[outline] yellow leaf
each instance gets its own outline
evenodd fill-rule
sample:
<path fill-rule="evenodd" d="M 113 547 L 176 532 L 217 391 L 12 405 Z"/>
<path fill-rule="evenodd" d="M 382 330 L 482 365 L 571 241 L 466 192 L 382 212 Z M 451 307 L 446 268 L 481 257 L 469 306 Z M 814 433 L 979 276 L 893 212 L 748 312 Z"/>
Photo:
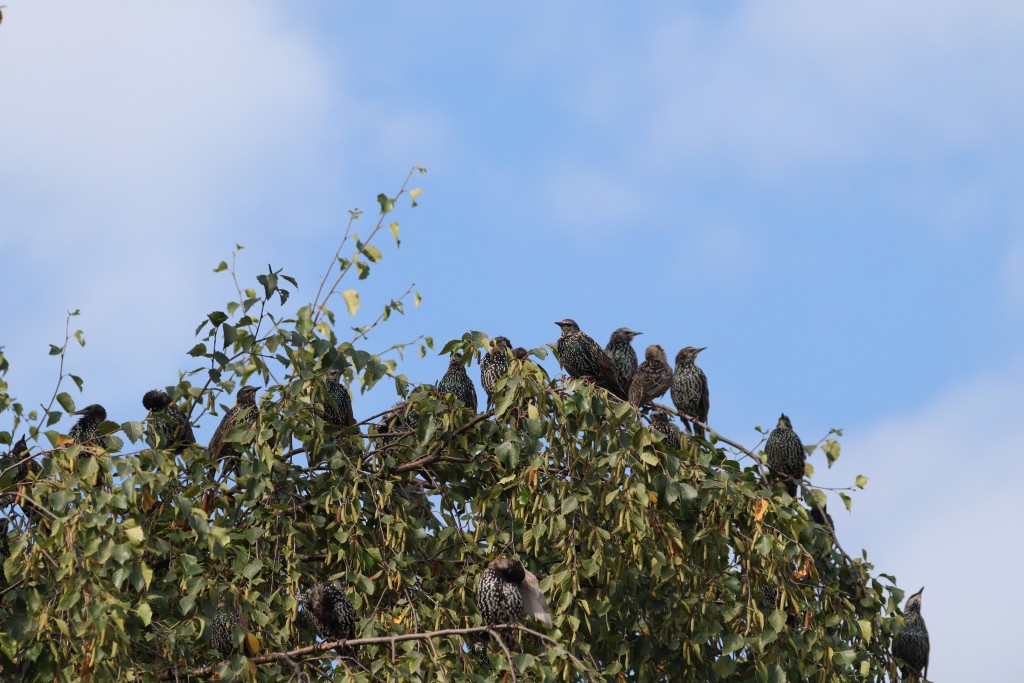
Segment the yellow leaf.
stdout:
<path fill-rule="evenodd" d="M 74 444 L 75 440 L 69 437 L 61 436 L 63 435 L 58 435 L 56 442 L 56 446 L 58 447 L 66 445 Z"/>
<path fill-rule="evenodd" d="M 258 655 L 260 651 L 260 640 L 256 635 L 250 632 L 246 632 L 243 642 L 246 656 L 253 657 Z"/>
<path fill-rule="evenodd" d="M 402 615 L 398 615 L 400 616 L 393 617 L 392 620 L 394 624 L 401 624 L 404 620 L 404 616 Z"/>
<path fill-rule="evenodd" d="M 754 512 L 753 514 L 755 521 L 760 522 L 769 508 L 769 504 L 767 500 L 761 497 L 754 505 Z"/>
<path fill-rule="evenodd" d="M 648 490 L 647 494 L 648 498 L 651 503 L 656 503 L 657 501 L 657 495 L 653 492 Z"/>
<path fill-rule="evenodd" d="M 358 292 L 353 289 L 343 290 L 342 295 L 346 303 L 347 308 L 350 315 L 355 316 L 360 306 L 360 300 Z"/>
<path fill-rule="evenodd" d="M 144 530 L 140 527 L 131 527 L 129 528 L 125 528 L 125 533 L 130 541 L 136 544 L 141 543 L 144 539 Z"/>

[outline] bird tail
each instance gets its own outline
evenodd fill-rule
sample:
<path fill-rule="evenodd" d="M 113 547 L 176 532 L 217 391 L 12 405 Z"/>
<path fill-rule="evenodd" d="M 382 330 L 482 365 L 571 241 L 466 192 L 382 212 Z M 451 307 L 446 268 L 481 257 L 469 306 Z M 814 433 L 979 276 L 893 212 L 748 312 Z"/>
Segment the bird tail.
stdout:
<path fill-rule="evenodd" d="M 520 585 L 520 589 L 523 599 L 523 611 L 524 615 L 532 616 L 540 621 L 549 628 L 553 625 L 546 601 L 540 589 L 538 578 L 526 569 L 524 581 Z"/>

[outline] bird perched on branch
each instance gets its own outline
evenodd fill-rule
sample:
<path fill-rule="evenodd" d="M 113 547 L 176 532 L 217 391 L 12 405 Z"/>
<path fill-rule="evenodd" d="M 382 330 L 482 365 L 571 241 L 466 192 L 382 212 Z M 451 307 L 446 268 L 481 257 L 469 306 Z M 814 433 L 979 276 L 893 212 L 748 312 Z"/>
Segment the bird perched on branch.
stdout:
<path fill-rule="evenodd" d="M 519 561 L 503 556 L 499 556 L 488 564 L 478 578 L 476 590 L 476 601 L 482 620 L 489 625 L 518 623 L 523 616 L 533 616 L 550 628 L 552 622 L 545 598 L 540 590 L 537 577 L 527 570 Z M 485 649 L 484 640 L 474 645 L 479 654 Z M 510 639 L 516 645 L 519 639 L 514 636 Z"/>
<path fill-rule="evenodd" d="M 787 491 L 791 497 L 797 496 L 797 482 L 803 479 L 805 468 L 806 453 L 799 437 L 792 428 L 792 423 L 786 415 L 782 414 L 779 419 L 776 427 L 770 434 L 764 449 L 766 456 L 767 465 L 771 473 L 772 483 L 779 481 L 785 482 Z"/>
<path fill-rule="evenodd" d="M 381 436 L 382 443 L 389 444 L 396 440 L 399 433 L 411 430 L 415 433 L 419 420 L 418 412 L 406 401 L 398 401 L 391 408 L 381 419 L 377 433 L 385 436 Z"/>
<path fill-rule="evenodd" d="M 904 662 L 901 666 L 901 681 L 913 680 L 918 681 L 926 678 L 930 649 L 929 637 L 925 622 L 921 614 L 921 598 L 924 588 L 908 598 L 904 608 L 904 616 L 905 628 L 895 636 L 892 648 L 892 654 Z"/>
<path fill-rule="evenodd" d="M 25 434 L 15 444 L 5 460 L 5 468 L 16 466 L 16 470 L 13 482 L 16 485 L 20 484 L 26 480 L 30 474 L 36 470 L 36 464 L 30 456 Z"/>
<path fill-rule="evenodd" d="M 611 335 L 608 343 L 604 349 L 614 364 L 618 386 L 622 387 L 628 391 L 638 367 L 638 357 L 631 344 L 632 340 L 642 333 L 634 331 L 627 327 L 622 327 L 615 330 Z"/>
<path fill-rule="evenodd" d="M 237 393 L 235 406 L 228 410 L 211 439 L 208 448 L 211 461 L 224 460 L 224 476 L 237 470 L 243 450 L 239 444 L 225 440 L 230 432 L 237 426 L 254 424 L 258 416 L 258 409 L 255 402 L 256 386 L 243 386 Z"/>
<path fill-rule="evenodd" d="M 342 428 L 355 426 L 356 422 L 353 411 L 353 405 L 351 396 L 347 388 L 341 383 L 342 371 L 335 368 L 328 371 L 326 385 L 326 398 L 324 406 L 324 418 L 336 427 Z"/>
<path fill-rule="evenodd" d="M 651 426 L 665 437 L 665 443 L 670 447 L 678 450 L 681 446 L 680 432 L 677 426 L 671 422 L 667 413 L 660 409 L 656 409 L 652 412 L 650 420 Z"/>
<path fill-rule="evenodd" d="M 586 334 L 582 333 L 577 323 L 570 318 L 556 323 L 561 329 L 561 335 L 556 344 L 558 359 L 570 377 L 592 381 L 598 385 L 621 399 L 626 397 L 627 390 L 620 386 L 614 363 L 608 353 Z"/>
<path fill-rule="evenodd" d="M 142 401 L 143 405 L 150 413 L 148 420 L 149 430 L 154 444 L 164 448 L 182 449 L 195 442 L 193 430 L 186 414 L 173 403 L 167 392 L 159 390 L 151 390 L 144 395 Z"/>
<path fill-rule="evenodd" d="M 477 398 L 475 387 L 466 372 L 462 351 L 453 351 L 450 356 L 449 367 L 437 386 L 439 393 L 449 393 L 466 406 L 470 408 L 475 412 L 477 408 Z"/>
<path fill-rule="evenodd" d="M 223 604 L 215 615 L 211 627 L 211 641 L 223 660 L 231 657 L 235 651 L 233 628 L 238 624 L 241 628 L 239 609 L 230 610 Z M 255 636 L 243 628 L 242 651 L 248 658 L 258 655 L 258 641 Z"/>
<path fill-rule="evenodd" d="M 345 594 L 345 584 L 338 580 L 317 583 L 307 594 L 303 606 L 313 630 L 325 641 L 347 640 L 355 638 L 355 626 L 357 619 L 354 607 Z M 350 649 L 344 648 L 345 653 Z"/>
<path fill-rule="evenodd" d="M 638 368 L 629 387 L 629 401 L 637 407 L 647 405 L 654 399 L 664 394 L 672 386 L 673 378 L 673 369 L 668 365 L 666 353 L 660 345 L 654 344 L 647 347 L 645 354 L 645 360 Z"/>
<path fill-rule="evenodd" d="M 511 343 L 506 337 L 498 336 L 493 339 L 491 350 L 485 355 L 480 364 L 480 371 L 481 383 L 488 397 L 487 405 L 488 409 L 493 403 L 494 388 L 498 380 L 508 371 L 510 362 L 509 355 L 511 348 Z"/>
<path fill-rule="evenodd" d="M 69 437 L 73 439 L 76 444 L 91 444 L 103 447 L 102 438 L 98 438 L 97 427 L 108 417 L 105 410 L 100 404 L 91 404 L 73 414 L 81 416 L 68 433 Z M 84 450 L 83 456 L 88 455 Z"/>
<path fill-rule="evenodd" d="M 675 359 L 675 369 L 672 380 L 672 400 L 678 411 L 682 413 L 684 426 L 700 438 L 704 438 L 704 428 L 693 424 L 684 416 L 691 416 L 706 425 L 709 409 L 709 395 L 707 379 L 702 369 L 695 364 L 696 356 L 706 348 L 687 347 L 679 351 Z"/>

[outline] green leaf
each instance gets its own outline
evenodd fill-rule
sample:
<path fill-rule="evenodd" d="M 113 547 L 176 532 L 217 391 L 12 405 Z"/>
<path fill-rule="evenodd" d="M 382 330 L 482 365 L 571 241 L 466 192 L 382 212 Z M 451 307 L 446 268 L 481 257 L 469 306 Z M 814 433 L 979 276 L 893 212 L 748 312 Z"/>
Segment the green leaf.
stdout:
<path fill-rule="evenodd" d="M 780 665 L 776 663 L 771 665 L 769 669 L 769 683 L 787 683 L 787 675 Z"/>
<path fill-rule="evenodd" d="M 355 316 L 360 306 L 360 300 L 358 292 L 353 289 L 343 290 L 342 295 L 345 301 L 349 314 Z"/>
<path fill-rule="evenodd" d="M 75 413 L 75 404 L 71 397 L 66 392 L 62 392 L 57 395 L 56 399 L 63 409 L 63 410 L 69 414 Z"/>
<path fill-rule="evenodd" d="M 214 268 L 213 272 L 221 272 L 228 269 L 228 265 L 226 261 L 222 261 Z"/>
<path fill-rule="evenodd" d="M 380 206 L 380 211 L 382 215 L 389 213 L 394 210 L 395 203 L 394 199 L 389 198 L 384 194 L 382 193 L 378 195 L 377 199 Z"/>
<path fill-rule="evenodd" d="M 365 256 L 372 262 L 376 263 L 380 261 L 382 257 L 381 251 L 377 247 L 368 244 L 363 247 L 362 251 Z"/>
<path fill-rule="evenodd" d="M 745 640 L 743 636 L 739 634 L 729 634 L 724 637 L 722 655 L 727 656 L 741 649 L 745 644 Z"/>
<path fill-rule="evenodd" d="M 411 199 L 411 206 L 414 207 L 418 206 L 417 199 L 422 193 L 424 191 L 420 188 L 415 188 L 408 191 Z"/>
<path fill-rule="evenodd" d="M 868 481 L 868 477 L 861 475 L 857 475 L 855 482 L 855 485 L 859 488 L 864 489 L 866 486 Z"/>
<path fill-rule="evenodd" d="M 129 421 L 122 424 L 121 427 L 129 440 L 134 443 L 142 437 L 144 430 L 142 422 Z"/>
<path fill-rule="evenodd" d="M 400 246 L 401 242 L 399 238 L 399 222 L 392 222 L 388 227 L 393 236 L 396 243 L 396 246 Z"/>
<path fill-rule="evenodd" d="M 871 622 L 865 619 L 857 620 L 857 623 L 860 629 L 862 637 L 866 643 L 870 643 L 872 636 L 872 627 Z"/>
<path fill-rule="evenodd" d="M 142 528 L 137 526 L 132 527 L 126 527 L 124 530 L 127 537 L 133 544 L 141 544 L 144 540 L 144 532 Z"/>

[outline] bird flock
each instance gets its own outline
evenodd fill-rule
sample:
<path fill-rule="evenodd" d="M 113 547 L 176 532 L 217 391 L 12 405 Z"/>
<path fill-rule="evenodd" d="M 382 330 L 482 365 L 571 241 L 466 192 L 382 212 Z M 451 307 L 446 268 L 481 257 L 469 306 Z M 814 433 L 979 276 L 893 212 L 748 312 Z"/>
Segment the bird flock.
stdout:
<path fill-rule="evenodd" d="M 661 344 L 648 345 L 641 364 L 631 342 L 642 333 L 623 326 L 615 330 L 604 348 L 583 332 L 572 318 L 556 322 L 562 331 L 555 345 L 557 358 L 570 378 L 593 383 L 619 400 L 627 400 L 640 411 L 649 412 L 650 426 L 661 434 L 668 447 L 681 448 L 681 432 L 665 411 L 653 405 L 653 401 L 668 392 L 688 434 L 703 439 L 710 407 L 707 377 L 695 360 L 705 348 L 688 346 L 678 351 L 673 369 Z M 489 625 L 512 624 L 530 615 L 550 627 L 551 617 L 536 576 L 517 559 L 499 555 L 480 572 L 476 587 L 476 602 L 482 621 Z M 300 619 L 325 641 L 354 639 L 357 617 L 342 582 L 335 580 L 317 583 L 305 594 Z M 803 480 L 806 451 L 788 416 L 782 414 L 764 446 L 770 486 L 781 482 L 790 496 L 796 498 L 798 483 Z M 237 392 L 235 405 L 224 415 L 207 447 L 212 468 L 221 463 L 223 477 L 237 472 L 245 447 L 226 438 L 233 428 L 256 422 L 259 413 L 255 398 L 257 387 L 244 385 Z M 928 670 L 929 638 L 921 610 L 922 589 L 909 597 L 904 608 L 905 626 L 894 639 L 892 653 L 901 660 L 903 678 L 923 678 Z M 197 443 L 188 415 L 163 390 L 150 390 L 143 396 L 143 405 L 149 412 L 147 424 L 154 441 L 175 450 Z M 508 338 L 496 336 L 480 363 L 480 382 L 486 394 L 488 408 L 493 406 L 498 380 L 509 371 L 511 359 L 526 360 L 529 354 L 523 347 L 513 348 Z M 326 397 L 321 417 L 339 429 L 356 426 L 351 395 L 341 380 L 341 370 L 331 369 L 326 376 Z M 460 403 L 476 412 L 478 405 L 476 388 L 466 372 L 466 356 L 457 350 L 450 354 L 448 369 L 436 386 L 437 393 L 453 395 Z M 88 444 L 102 439 L 97 427 L 108 418 L 104 407 L 94 403 L 74 413 L 79 418 L 67 434 L 75 443 Z M 238 613 L 221 608 L 213 621 L 211 642 L 224 659 L 235 651 L 231 628 L 238 622 Z M 391 433 L 399 423 L 408 428 L 416 427 L 418 416 L 405 402 L 399 402 L 382 418 L 381 426 Z M 19 463 L 14 482 L 24 481 L 35 468 L 23 436 L 8 455 Z M 816 522 L 832 527 L 832 521 L 824 507 L 811 512 Z M 473 645 L 476 653 L 486 655 L 487 635 Z M 0 556 L 9 557 L 6 535 L 0 535 Z M 243 651 L 252 654 L 243 639 Z M 352 654 L 345 647 L 338 654 Z"/>

